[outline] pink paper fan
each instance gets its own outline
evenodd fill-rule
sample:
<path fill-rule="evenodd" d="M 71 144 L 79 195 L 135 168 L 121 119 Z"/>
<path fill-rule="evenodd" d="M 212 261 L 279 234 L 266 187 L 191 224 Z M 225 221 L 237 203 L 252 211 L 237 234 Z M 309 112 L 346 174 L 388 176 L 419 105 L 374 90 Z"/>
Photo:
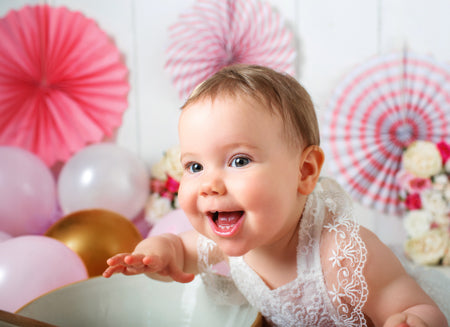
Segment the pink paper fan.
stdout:
<path fill-rule="evenodd" d="M 179 21 L 170 27 L 170 44 L 167 50 L 167 60 L 165 66 L 172 78 L 172 82 L 178 91 L 181 98 L 186 98 L 198 84 L 225 66 L 235 63 L 242 63 L 263 65 L 294 75 L 295 71 L 294 67 L 295 53 L 292 34 L 285 26 L 283 19 L 269 5 L 258 0 L 197 0 L 193 7 L 179 17 Z"/>
<path fill-rule="evenodd" d="M 10 11 L 0 22 L 0 145 L 8 145 L 22 147 L 36 154 L 49 166 L 58 161 L 65 161 L 74 153 L 87 144 L 100 141 L 104 136 L 111 136 L 114 129 L 120 126 L 123 112 L 127 107 L 127 96 L 129 88 L 127 80 L 128 70 L 122 62 L 120 53 L 105 33 L 97 25 L 94 21 L 85 17 L 80 12 L 72 12 L 63 7 L 54 8 L 46 5 L 32 7 L 26 6 L 18 11 Z"/>
<path fill-rule="evenodd" d="M 437 143 L 442 140 L 450 140 L 450 66 L 430 57 L 406 52 L 379 56 L 359 66 L 351 72 L 337 88 L 330 102 L 330 113 L 325 119 L 323 131 L 325 152 L 330 155 L 328 159 L 330 172 L 347 190 L 359 202 L 382 212 L 390 214 L 401 214 L 399 194 L 400 189 L 396 177 L 400 168 L 403 150 L 414 140 L 426 140 Z"/>

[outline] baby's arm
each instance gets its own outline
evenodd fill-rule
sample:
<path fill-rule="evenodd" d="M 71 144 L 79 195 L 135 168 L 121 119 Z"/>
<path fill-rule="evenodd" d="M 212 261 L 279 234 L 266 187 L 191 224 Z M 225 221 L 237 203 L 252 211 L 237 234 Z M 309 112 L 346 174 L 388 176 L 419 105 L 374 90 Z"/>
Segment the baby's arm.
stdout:
<path fill-rule="evenodd" d="M 154 279 L 166 281 L 176 281 L 185 283 L 193 280 L 194 276 L 197 272 L 197 247 L 196 247 L 198 235 L 195 231 L 190 231 L 179 235 L 165 234 L 147 238 L 140 242 L 132 253 L 123 253 L 115 255 L 107 260 L 108 268 L 104 271 L 103 276 L 108 278 L 115 273 L 122 273 L 126 275 L 132 275 L 144 273 Z"/>
<path fill-rule="evenodd" d="M 374 234 L 361 226 L 360 235 L 366 245 L 367 251 L 367 260 L 364 272 L 369 291 L 367 302 L 363 309 L 364 313 L 371 318 L 375 326 L 393 327 L 400 326 L 424 326 L 435 327 L 448 326 L 445 317 L 433 301 L 420 287 L 413 278 L 408 275 L 399 261 L 389 248 L 382 243 Z"/>

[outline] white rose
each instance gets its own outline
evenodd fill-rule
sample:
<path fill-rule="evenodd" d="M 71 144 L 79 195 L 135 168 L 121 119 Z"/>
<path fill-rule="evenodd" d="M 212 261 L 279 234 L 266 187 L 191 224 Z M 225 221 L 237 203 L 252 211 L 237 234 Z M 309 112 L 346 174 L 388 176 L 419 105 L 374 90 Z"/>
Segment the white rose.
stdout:
<path fill-rule="evenodd" d="M 427 190 L 423 192 L 422 191 L 421 197 L 422 205 L 423 209 L 427 210 L 437 215 L 446 213 L 448 209 L 447 204 L 443 196 L 442 192 L 434 190 Z"/>
<path fill-rule="evenodd" d="M 156 164 L 152 166 L 151 171 L 151 176 L 155 178 L 162 181 L 166 181 L 167 179 L 167 177 L 165 169 L 165 164 L 163 159 L 162 159 L 156 163 Z"/>
<path fill-rule="evenodd" d="M 171 201 L 167 198 L 159 196 L 159 194 L 155 193 L 150 195 L 145 207 L 145 220 L 152 224 L 157 222 L 161 218 L 167 214 L 172 210 L 171 205 Z"/>
<path fill-rule="evenodd" d="M 435 215 L 434 218 L 434 222 L 440 227 L 446 228 L 450 227 L 450 217 L 448 213 L 442 213 L 444 214 Z"/>
<path fill-rule="evenodd" d="M 167 174 L 179 182 L 183 174 L 183 168 L 180 161 L 180 150 L 178 145 L 167 150 L 164 155 L 159 162 L 152 166 L 151 171 L 152 176 L 158 179 L 163 181 L 167 180 Z"/>
<path fill-rule="evenodd" d="M 165 168 L 166 172 L 173 178 L 179 182 L 183 174 L 183 168 L 180 161 L 180 148 L 177 146 L 169 149 L 166 153 L 164 158 Z"/>
<path fill-rule="evenodd" d="M 433 177 L 432 189 L 439 191 L 443 191 L 448 184 L 448 178 L 446 174 L 439 174 Z"/>
<path fill-rule="evenodd" d="M 444 256 L 447 250 L 449 243 L 448 237 L 448 233 L 442 229 L 433 229 L 430 230 L 420 237 L 416 238 L 409 239 L 405 244 L 405 250 L 408 256 L 415 262 L 419 264 L 427 265 L 431 265 L 438 264 L 439 262 Z"/>
<path fill-rule="evenodd" d="M 450 159 L 446 161 L 445 166 L 445 171 L 448 173 L 450 173 Z"/>
<path fill-rule="evenodd" d="M 407 212 L 403 222 L 406 231 L 409 237 L 415 238 L 421 236 L 429 230 L 432 219 L 431 213 L 425 210 L 414 210 Z"/>
<path fill-rule="evenodd" d="M 449 201 L 450 203 L 450 184 L 447 184 L 444 189 L 443 191 L 444 197 L 448 203 Z"/>
<path fill-rule="evenodd" d="M 439 151 L 436 145 L 433 143 L 425 141 L 416 141 L 411 143 L 403 154 L 402 160 L 403 168 L 418 177 L 424 178 L 428 178 L 438 173 L 442 170 L 442 159 Z"/>

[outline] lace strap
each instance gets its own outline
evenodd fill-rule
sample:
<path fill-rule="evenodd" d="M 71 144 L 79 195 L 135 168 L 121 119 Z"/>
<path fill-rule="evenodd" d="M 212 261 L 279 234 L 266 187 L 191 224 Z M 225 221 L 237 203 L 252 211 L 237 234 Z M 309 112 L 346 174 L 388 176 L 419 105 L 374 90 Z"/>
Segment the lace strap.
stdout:
<path fill-rule="evenodd" d="M 327 241 L 328 245 L 322 254 L 326 253 L 323 263 L 326 274 L 332 282 L 328 286 L 328 292 L 333 304 L 336 309 L 341 321 L 345 321 L 345 326 L 367 326 L 366 320 L 362 309 L 367 300 L 368 294 L 368 288 L 363 271 L 365 265 L 367 260 L 367 250 L 365 244 L 361 238 L 359 232 L 359 226 L 353 219 L 351 200 L 338 185 L 332 195 L 327 197 L 325 201 L 329 217 L 333 217 L 324 226 L 324 233 L 323 238 Z"/>

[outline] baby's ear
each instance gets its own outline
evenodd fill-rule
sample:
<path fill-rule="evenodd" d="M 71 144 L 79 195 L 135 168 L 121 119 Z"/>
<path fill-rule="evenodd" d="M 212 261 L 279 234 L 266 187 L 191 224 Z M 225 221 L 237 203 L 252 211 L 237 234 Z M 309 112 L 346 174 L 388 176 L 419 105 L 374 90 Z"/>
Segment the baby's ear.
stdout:
<path fill-rule="evenodd" d="M 318 145 L 312 145 L 305 148 L 301 156 L 299 171 L 298 192 L 304 195 L 310 194 L 314 189 L 319 178 L 322 166 L 324 162 L 324 154 L 322 150 Z"/>

